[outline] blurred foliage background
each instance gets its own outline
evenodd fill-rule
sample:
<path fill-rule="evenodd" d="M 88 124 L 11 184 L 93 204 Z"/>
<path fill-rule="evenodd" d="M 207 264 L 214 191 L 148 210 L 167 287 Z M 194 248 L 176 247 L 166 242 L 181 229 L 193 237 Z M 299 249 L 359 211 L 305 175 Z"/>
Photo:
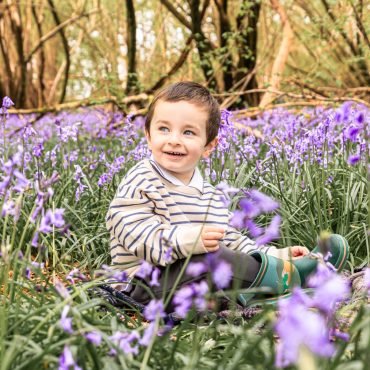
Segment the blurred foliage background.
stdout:
<path fill-rule="evenodd" d="M 194 80 L 207 85 L 223 103 L 223 107 L 240 108 L 285 102 L 287 98 L 324 102 L 331 99 L 343 100 L 353 97 L 361 101 L 368 101 L 370 80 L 369 68 L 370 44 L 369 40 L 370 18 L 370 2 L 366 0 L 263 0 L 257 1 L 229 0 L 0 0 L 0 96 L 8 95 L 16 102 L 16 108 L 39 108 L 86 99 L 93 102 L 97 99 L 119 103 L 129 94 L 138 98 L 129 100 L 138 108 L 145 107 L 148 95 L 168 82 L 176 80 Z"/>

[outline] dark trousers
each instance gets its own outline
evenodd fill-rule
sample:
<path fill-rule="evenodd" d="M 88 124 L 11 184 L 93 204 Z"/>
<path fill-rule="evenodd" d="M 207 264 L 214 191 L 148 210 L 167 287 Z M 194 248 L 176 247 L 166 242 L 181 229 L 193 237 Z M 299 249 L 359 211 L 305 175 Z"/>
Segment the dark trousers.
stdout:
<path fill-rule="evenodd" d="M 134 279 L 133 283 L 135 284 L 134 288 L 130 295 L 134 300 L 143 304 L 147 304 L 154 296 L 157 299 L 162 298 L 170 293 L 185 262 L 185 259 L 181 259 L 166 267 L 158 267 L 161 271 L 159 282 L 159 286 L 149 287 L 150 278 L 144 279 Z M 249 255 L 237 251 L 231 250 L 224 246 L 220 246 L 219 250 L 211 254 L 218 260 L 223 260 L 230 264 L 233 272 L 233 276 L 230 286 L 241 288 L 248 288 L 255 279 L 260 268 L 260 263 L 254 258 Z M 207 279 L 210 275 L 206 272 L 194 277 L 188 276 L 185 272 L 181 277 L 177 286 L 176 290 L 180 289 L 184 286 L 193 282 L 198 282 Z M 190 259 L 189 263 L 196 262 L 201 262 L 205 260 L 209 254 L 205 254 L 193 255 Z M 170 303 L 166 310 L 171 311 L 173 307 Z M 213 286 L 211 289 L 214 291 L 217 289 Z"/>

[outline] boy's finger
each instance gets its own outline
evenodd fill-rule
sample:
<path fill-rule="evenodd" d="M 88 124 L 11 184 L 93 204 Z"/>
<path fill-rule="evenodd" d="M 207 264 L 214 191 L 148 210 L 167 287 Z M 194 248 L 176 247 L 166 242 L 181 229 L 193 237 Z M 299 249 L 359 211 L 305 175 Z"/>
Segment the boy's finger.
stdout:
<path fill-rule="evenodd" d="M 223 238 L 224 234 L 223 233 L 215 232 L 206 232 L 203 237 L 203 239 L 212 240 L 218 240 L 222 238 Z"/>
<path fill-rule="evenodd" d="M 216 240 L 203 240 L 204 247 L 205 246 L 208 250 L 208 248 L 212 248 L 218 246 L 218 241 Z"/>
<path fill-rule="evenodd" d="M 208 252 L 214 252 L 218 250 L 219 249 L 219 245 L 216 245 L 218 246 L 206 248 Z"/>
<path fill-rule="evenodd" d="M 225 229 L 220 227 L 208 226 L 206 227 L 204 227 L 203 230 L 206 234 L 208 232 L 212 232 L 225 233 Z"/>

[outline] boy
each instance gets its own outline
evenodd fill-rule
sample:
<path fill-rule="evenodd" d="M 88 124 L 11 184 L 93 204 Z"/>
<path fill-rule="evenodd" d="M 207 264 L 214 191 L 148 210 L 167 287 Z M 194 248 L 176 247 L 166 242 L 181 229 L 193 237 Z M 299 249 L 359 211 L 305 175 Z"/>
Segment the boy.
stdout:
<path fill-rule="evenodd" d="M 111 236 L 111 246 L 110 251 L 114 267 L 126 271 L 130 279 L 141 280 L 143 284 L 130 284 L 115 287 L 124 291 L 140 303 L 148 303 L 151 298 L 144 286 L 148 284 L 148 279 L 141 279 L 136 276 L 142 260 L 157 266 L 162 272 L 168 264 L 168 271 L 159 278 L 159 286 L 151 289 L 157 299 L 171 290 L 187 256 L 191 254 L 190 262 L 201 262 L 208 253 L 215 253 L 217 258 L 223 259 L 229 263 L 233 270 L 233 280 L 242 288 L 257 286 L 271 285 L 268 280 L 278 281 L 285 274 L 290 282 L 301 281 L 296 268 L 287 260 L 306 256 L 309 252 L 307 248 L 298 246 L 278 250 L 274 247 L 256 247 L 254 242 L 229 225 L 230 212 L 223 204 L 221 191 L 204 181 L 197 167 L 199 160 L 208 157 L 217 145 L 217 135 L 220 123 L 220 112 L 219 105 L 206 88 L 194 82 L 181 82 L 170 85 L 158 92 L 149 107 L 145 125 L 145 135 L 153 156 L 138 163 L 124 177 L 110 206 L 107 217 L 107 226 Z M 177 289 L 193 281 L 205 279 L 205 273 L 195 278 L 182 274 Z M 265 269 L 272 270 L 266 281 Z M 271 268 L 267 269 L 269 260 L 274 260 Z M 278 292 L 277 282 L 273 288 Z M 278 256 L 286 261 L 274 258 Z"/>

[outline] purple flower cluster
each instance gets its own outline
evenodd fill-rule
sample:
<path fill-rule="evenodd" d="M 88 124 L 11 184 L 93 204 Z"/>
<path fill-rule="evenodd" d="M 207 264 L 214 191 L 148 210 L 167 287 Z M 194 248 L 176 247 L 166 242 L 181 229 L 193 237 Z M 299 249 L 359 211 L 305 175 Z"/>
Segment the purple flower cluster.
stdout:
<path fill-rule="evenodd" d="M 173 300 L 173 304 L 175 305 L 175 310 L 176 314 L 183 318 L 184 318 L 193 306 L 197 311 L 205 311 L 207 307 L 206 297 L 205 297 L 209 290 L 208 285 L 206 281 L 202 281 L 198 283 L 192 283 L 183 287 L 175 293 Z"/>
<path fill-rule="evenodd" d="M 247 229 L 252 238 L 256 238 L 256 245 L 260 246 L 266 244 L 279 237 L 279 230 L 281 222 L 281 218 L 279 215 L 275 215 L 272 219 L 271 223 L 264 229 L 256 224 L 255 218 L 263 214 L 275 211 L 279 206 L 279 204 L 271 198 L 257 190 L 253 190 L 246 192 L 246 196 L 239 203 L 241 209 L 234 212 L 230 222 L 233 227 L 240 229 Z"/>
<path fill-rule="evenodd" d="M 217 252 L 207 254 L 203 262 L 191 262 L 187 267 L 186 273 L 190 276 L 195 277 L 199 277 L 200 275 L 208 272 L 211 276 L 213 282 L 218 289 L 223 289 L 228 288 L 232 279 L 233 274 L 232 269 L 230 264 L 223 260 L 220 260 L 217 256 Z"/>
<path fill-rule="evenodd" d="M 72 370 L 70 369 L 77 370 L 82 370 L 82 368 L 78 366 L 76 362 L 73 357 L 71 350 L 68 345 L 65 345 L 62 353 L 59 359 L 59 365 L 58 370 Z"/>
<path fill-rule="evenodd" d="M 39 237 L 39 233 L 48 234 L 52 232 L 53 231 L 53 227 L 58 228 L 62 228 L 65 224 L 65 222 L 63 216 L 65 210 L 63 209 L 55 209 L 54 211 L 50 209 L 49 208 L 43 216 L 42 216 L 40 224 L 38 228 L 35 232 L 34 236 L 32 240 L 32 246 L 37 247 L 38 247 L 39 243 L 38 242 Z"/>
<path fill-rule="evenodd" d="M 295 288 L 290 298 L 279 300 L 279 316 L 275 326 L 275 330 L 279 337 L 276 352 L 275 366 L 280 367 L 285 367 L 294 364 L 298 361 L 301 346 L 306 346 L 310 351 L 319 356 L 326 357 L 331 357 L 335 352 L 334 344 L 330 341 L 333 334 L 342 339 L 346 339 L 348 337 L 335 328 L 334 314 L 337 303 L 347 299 L 350 292 L 350 288 L 346 282 L 330 268 L 323 264 L 319 264 L 317 271 L 310 281 L 310 286 L 315 288 L 314 292 L 312 296 L 307 295 L 301 288 Z"/>

